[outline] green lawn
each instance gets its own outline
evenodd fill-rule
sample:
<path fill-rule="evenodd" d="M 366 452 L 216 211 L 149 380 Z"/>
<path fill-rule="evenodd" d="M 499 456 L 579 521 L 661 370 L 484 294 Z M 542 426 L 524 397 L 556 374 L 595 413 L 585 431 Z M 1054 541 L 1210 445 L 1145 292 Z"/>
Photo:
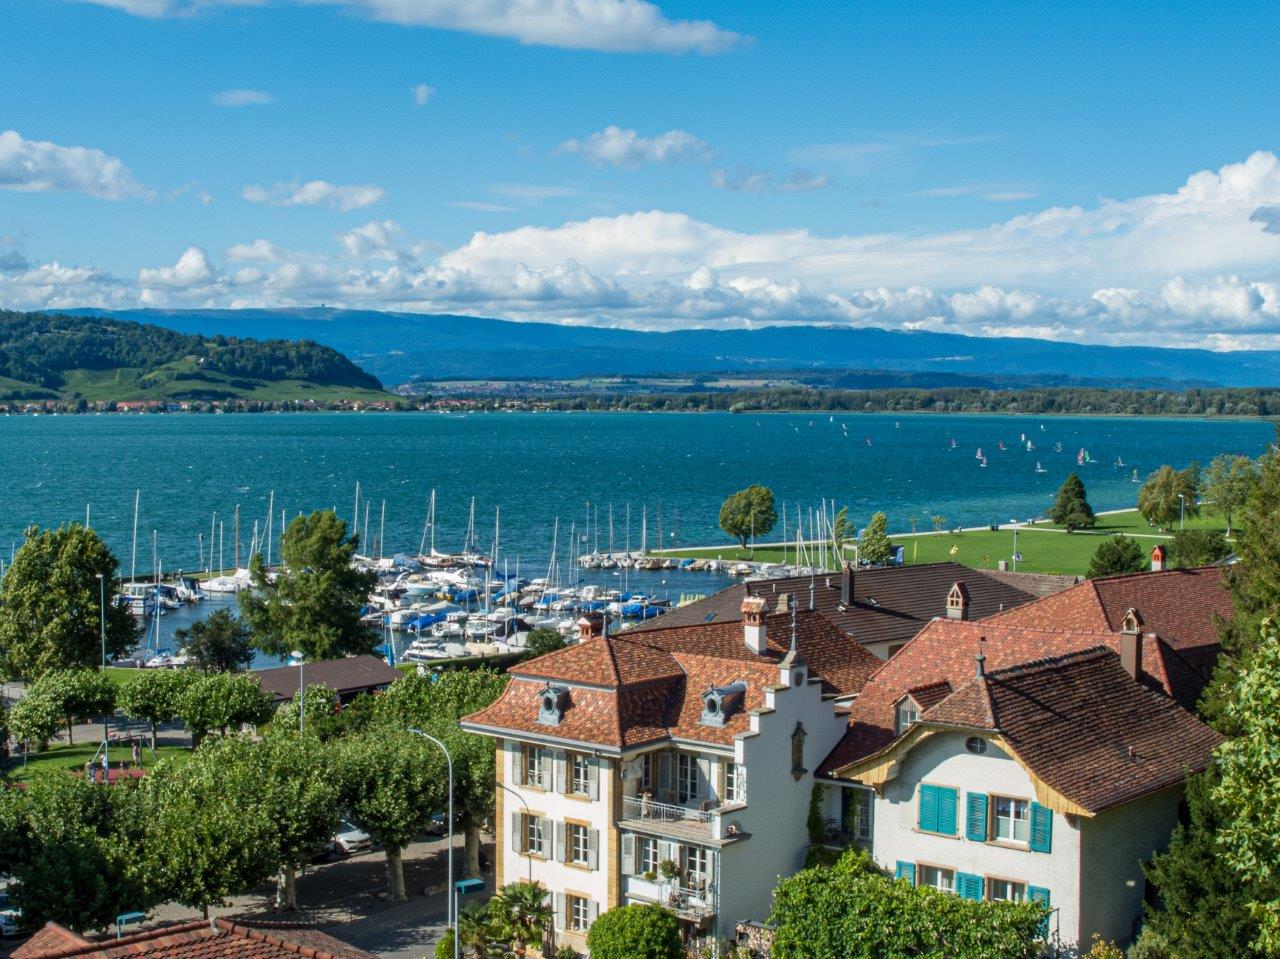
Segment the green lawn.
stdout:
<path fill-rule="evenodd" d="M 72 745 L 53 745 L 45 752 L 27 754 L 25 764 L 20 758 L 12 757 L 7 761 L 9 775 L 16 782 L 55 772 L 83 772 L 84 764 L 93 759 L 101 742 L 76 742 Z M 151 769 L 160 758 L 189 755 L 189 750 L 183 746 L 159 746 L 154 756 L 144 745 L 141 760 L 143 769 Z M 110 747 L 109 758 L 113 765 L 131 759 L 131 748 L 127 745 Z"/>
<path fill-rule="evenodd" d="M 1018 529 L 1017 543 L 1022 559 L 1017 565 L 1018 571 L 1083 575 L 1101 539 L 1119 533 L 1141 537 L 1141 542 L 1151 545 L 1170 536 L 1151 528 L 1136 510 L 1099 517 L 1096 529 L 1067 534 L 1048 522 Z M 1000 559 L 1011 559 L 1013 552 L 1013 531 L 1005 529 L 993 531 L 984 529 L 960 533 L 893 534 L 893 542 L 904 547 L 906 564 L 939 562 L 953 560 L 975 568 L 996 569 Z M 722 547 L 673 550 L 668 555 L 696 558 L 718 558 L 728 561 L 752 559 L 757 562 L 793 562 L 794 547 L 763 547 L 750 551 L 728 544 Z M 1188 519 L 1185 527 L 1225 530 L 1225 523 L 1217 517 L 1203 516 Z"/>

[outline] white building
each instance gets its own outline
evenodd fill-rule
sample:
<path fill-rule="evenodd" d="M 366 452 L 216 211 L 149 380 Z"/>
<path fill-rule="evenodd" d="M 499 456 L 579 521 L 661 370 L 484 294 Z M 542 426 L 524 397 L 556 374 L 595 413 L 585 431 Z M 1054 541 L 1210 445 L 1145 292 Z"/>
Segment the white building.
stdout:
<path fill-rule="evenodd" d="M 809 844 L 806 821 L 816 768 L 846 730 L 834 702 L 846 690 L 811 674 L 808 660 L 842 660 L 840 678 L 861 684 L 878 663 L 816 612 L 767 615 L 763 599 L 747 598 L 742 622 L 596 637 L 513 668 L 510 686 L 493 706 L 464 719 L 463 727 L 498 738 L 497 882 L 533 879 L 546 885 L 554 903 L 556 940 L 582 950 L 587 929 L 601 910 L 631 902 L 658 902 L 675 909 L 690 939 L 728 937 L 740 919 L 767 917 L 777 879 L 800 868 Z"/>

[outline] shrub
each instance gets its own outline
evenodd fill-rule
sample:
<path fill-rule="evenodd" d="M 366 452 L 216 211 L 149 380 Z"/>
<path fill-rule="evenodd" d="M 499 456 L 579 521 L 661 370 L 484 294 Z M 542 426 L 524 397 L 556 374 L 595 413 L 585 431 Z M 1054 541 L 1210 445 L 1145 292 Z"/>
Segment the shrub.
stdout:
<path fill-rule="evenodd" d="M 678 920 L 673 913 L 655 904 L 635 904 L 612 909 L 597 918 L 588 932 L 587 943 L 592 959 L 682 959 L 684 953 Z"/>

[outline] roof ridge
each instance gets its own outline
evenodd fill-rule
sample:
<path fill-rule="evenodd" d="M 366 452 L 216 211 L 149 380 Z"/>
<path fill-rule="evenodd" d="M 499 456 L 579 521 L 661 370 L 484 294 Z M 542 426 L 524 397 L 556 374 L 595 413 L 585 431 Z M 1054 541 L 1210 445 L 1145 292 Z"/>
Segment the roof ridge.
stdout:
<path fill-rule="evenodd" d="M 991 679 L 1002 679 L 1017 675 L 1038 672 L 1068 664 L 1104 658 L 1117 655 L 1107 644 L 1098 644 L 1093 646 L 1073 651 L 1026 661 L 989 671 L 984 678 Z"/>

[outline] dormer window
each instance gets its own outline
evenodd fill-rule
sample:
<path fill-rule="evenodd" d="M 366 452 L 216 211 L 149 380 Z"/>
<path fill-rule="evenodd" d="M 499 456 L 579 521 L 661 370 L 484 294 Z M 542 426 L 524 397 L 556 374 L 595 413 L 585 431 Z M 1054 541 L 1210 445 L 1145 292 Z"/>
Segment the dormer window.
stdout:
<path fill-rule="evenodd" d="M 562 686 L 548 684 L 539 692 L 539 707 L 536 721 L 540 724 L 555 726 L 561 722 L 568 703 L 568 689 Z"/>
<path fill-rule="evenodd" d="M 946 616 L 950 619 L 967 620 L 969 613 L 969 593 L 964 583 L 957 581 L 953 585 L 946 598 Z"/>
<path fill-rule="evenodd" d="M 1121 626 L 1121 632 L 1126 634 L 1135 635 L 1140 634 L 1143 624 L 1141 616 L 1135 608 L 1129 608 L 1126 613 Z"/>
<path fill-rule="evenodd" d="M 725 686 L 710 687 L 702 694 L 703 706 L 699 722 L 704 726 L 723 727 L 725 723 L 741 706 L 746 690 L 746 682 L 738 681 Z"/>
<path fill-rule="evenodd" d="M 919 721 L 919 707 L 916 701 L 908 695 L 898 702 L 895 709 L 895 735 L 901 735 L 913 725 Z"/>

